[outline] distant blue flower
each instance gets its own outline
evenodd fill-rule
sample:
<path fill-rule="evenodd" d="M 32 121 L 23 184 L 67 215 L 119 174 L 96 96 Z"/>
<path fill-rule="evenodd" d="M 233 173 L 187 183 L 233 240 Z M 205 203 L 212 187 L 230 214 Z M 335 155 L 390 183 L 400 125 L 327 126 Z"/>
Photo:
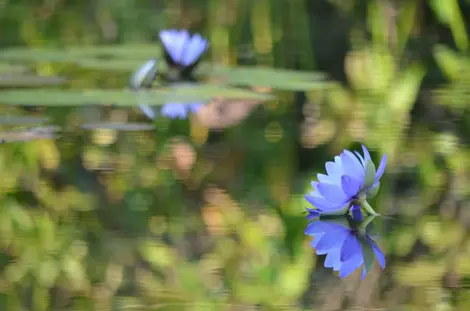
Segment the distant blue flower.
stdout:
<path fill-rule="evenodd" d="M 309 224 L 305 231 L 306 235 L 315 236 L 310 245 L 316 250 L 317 255 L 326 255 L 324 266 L 328 268 L 333 268 L 334 271 L 339 271 L 339 277 L 342 278 L 347 276 L 362 266 L 362 274 L 361 279 L 363 279 L 373 266 L 375 256 L 383 270 L 385 267 L 385 257 L 379 246 L 366 231 L 366 227 L 375 216 L 369 216 L 369 219 L 359 225 L 353 219 L 342 216 L 335 219 L 323 220 L 315 220 Z"/>
<path fill-rule="evenodd" d="M 161 31 L 159 35 L 166 52 L 167 52 L 174 63 L 183 67 L 187 67 L 197 62 L 208 46 L 208 41 L 198 34 L 195 34 L 191 36 L 187 30 L 170 29 Z"/>
<path fill-rule="evenodd" d="M 129 85 L 132 89 L 149 88 L 151 87 L 152 83 L 156 76 L 158 71 L 158 64 L 156 59 L 150 59 L 139 67 L 131 76 L 129 80 Z"/>
<path fill-rule="evenodd" d="M 158 64 L 156 59 L 150 59 L 138 68 L 131 76 L 129 80 L 129 86 L 134 90 L 138 90 L 143 88 L 146 89 L 150 88 L 157 74 L 158 70 Z M 143 103 L 138 105 L 140 109 L 145 115 L 151 119 L 155 119 L 155 113 L 151 107 Z M 139 102 L 141 100 L 138 98 Z"/>
<path fill-rule="evenodd" d="M 189 112 L 197 113 L 199 110 L 204 104 L 205 103 L 191 103 L 187 104 L 181 103 L 168 103 L 164 105 L 163 105 L 161 109 L 161 115 L 168 117 L 172 119 L 178 118 L 182 119 L 186 118 Z"/>
<path fill-rule="evenodd" d="M 352 205 L 356 204 L 364 208 L 371 214 L 376 215 L 375 211 L 371 207 L 366 200 L 373 197 L 377 194 L 380 183 L 380 179 L 384 172 L 386 165 L 386 155 L 383 156 L 377 170 L 366 147 L 362 145 L 363 156 L 358 152 L 352 152 L 345 149 L 339 156 L 335 156 L 334 160 L 326 163 L 326 169 L 327 175 L 321 174 L 317 174 L 318 182 L 313 181 L 311 184 L 314 189 L 310 194 L 305 196 L 308 202 L 314 206 L 322 215 L 339 215 L 347 213 Z"/>

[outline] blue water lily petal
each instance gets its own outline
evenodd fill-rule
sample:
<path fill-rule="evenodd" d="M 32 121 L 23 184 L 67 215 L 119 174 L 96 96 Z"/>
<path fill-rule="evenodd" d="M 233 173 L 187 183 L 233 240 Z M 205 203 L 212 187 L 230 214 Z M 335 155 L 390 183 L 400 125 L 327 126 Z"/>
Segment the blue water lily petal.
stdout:
<path fill-rule="evenodd" d="M 359 268 L 363 263 L 363 258 L 361 252 L 357 252 L 353 254 L 353 256 L 346 261 L 341 261 L 340 272 L 338 277 L 343 278 L 347 276 Z"/>
<path fill-rule="evenodd" d="M 166 51 L 169 55 L 174 63 L 184 67 L 187 67 L 197 62 L 203 53 L 207 48 L 209 44 L 207 40 L 202 37 L 198 34 L 195 34 L 191 36 L 187 30 L 170 29 L 161 31 L 159 35 L 162 43 Z"/>
<path fill-rule="evenodd" d="M 335 235 L 331 234 L 324 234 L 318 243 L 317 242 L 316 248 L 317 254 L 324 254 L 328 253 L 328 251 L 332 249 L 341 248 L 343 244 L 344 246 L 344 242 L 348 237 L 348 230 L 337 230 Z"/>
<path fill-rule="evenodd" d="M 361 252 L 361 246 L 359 241 L 355 235 L 353 234 L 349 234 L 342 245 L 340 257 L 341 261 L 344 262 L 349 260 L 355 256 L 356 254 Z"/>
<path fill-rule="evenodd" d="M 343 175 L 341 178 L 341 182 L 342 188 L 346 194 L 350 197 L 351 197 L 357 194 L 361 187 L 361 181 L 352 177 L 347 175 Z"/>
<path fill-rule="evenodd" d="M 324 266 L 327 268 L 331 268 L 335 271 L 337 271 L 339 270 L 341 266 L 340 253 L 341 248 L 333 248 L 328 252 L 324 262 Z"/>
<path fill-rule="evenodd" d="M 308 214 L 306 218 L 310 221 L 314 220 L 314 219 L 319 217 L 320 216 L 320 212 L 318 210 L 306 208 Z"/>

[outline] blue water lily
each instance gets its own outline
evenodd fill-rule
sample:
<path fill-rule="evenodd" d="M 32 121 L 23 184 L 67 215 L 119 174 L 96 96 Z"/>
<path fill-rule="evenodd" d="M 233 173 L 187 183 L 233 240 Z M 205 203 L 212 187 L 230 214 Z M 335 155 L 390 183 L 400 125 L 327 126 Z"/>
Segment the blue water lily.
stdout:
<path fill-rule="evenodd" d="M 170 57 L 173 63 L 182 67 L 187 67 L 192 65 L 198 61 L 202 54 L 207 48 L 209 44 L 208 41 L 198 34 L 195 34 L 191 36 L 187 30 L 170 29 L 161 31 L 159 35 L 162 43 L 166 51 Z"/>
<path fill-rule="evenodd" d="M 362 271 L 361 280 L 372 269 L 375 257 L 383 270 L 385 267 L 385 256 L 376 241 L 368 234 L 367 229 L 368 224 L 372 221 L 375 216 L 371 215 L 362 222 L 356 222 L 349 216 L 337 216 L 333 219 L 323 219 L 315 220 L 309 224 L 305 231 L 306 235 L 315 236 L 310 245 L 316 250 L 316 254 L 321 255 L 326 255 L 324 266 L 339 272 L 339 277 L 342 278 L 347 276 L 362 266 Z"/>
<path fill-rule="evenodd" d="M 354 153 L 348 150 L 344 150 L 339 156 L 335 156 L 334 161 L 330 161 L 325 164 L 327 175 L 323 174 L 317 174 L 318 181 L 311 182 L 314 191 L 305 196 L 308 202 L 314 206 L 316 213 L 323 215 L 339 215 L 349 213 L 352 205 L 357 205 L 363 207 L 369 214 L 378 215 L 368 203 L 367 199 L 372 198 L 377 194 L 380 184 L 380 179 L 385 171 L 386 163 L 386 155 L 383 156 L 377 170 L 366 147 L 362 145 L 363 155 L 356 151 Z"/>

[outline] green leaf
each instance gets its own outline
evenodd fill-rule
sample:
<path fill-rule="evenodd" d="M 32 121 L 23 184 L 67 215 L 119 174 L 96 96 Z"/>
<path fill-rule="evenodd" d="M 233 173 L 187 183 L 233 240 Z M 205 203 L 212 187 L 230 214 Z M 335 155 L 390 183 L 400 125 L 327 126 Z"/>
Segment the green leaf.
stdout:
<path fill-rule="evenodd" d="M 430 0 L 430 4 L 434 12 L 437 16 L 440 21 L 450 27 L 453 37 L 458 48 L 462 51 L 468 49 L 468 38 L 466 32 L 466 26 L 460 10 L 459 4 L 457 0 L 448 0 L 444 1 L 440 0 Z"/>
<path fill-rule="evenodd" d="M 108 129 L 112 130 L 133 131 L 139 131 L 150 130 L 154 129 L 154 125 L 147 123 L 89 123 L 82 125 L 82 128 L 87 129 Z"/>
<path fill-rule="evenodd" d="M 364 90 L 373 94 L 382 94 L 388 90 L 392 81 L 394 80 L 397 66 L 393 56 L 388 50 L 375 47 L 356 51 L 352 51 L 348 53 L 345 64 L 345 71 L 354 89 L 358 91 Z"/>
<path fill-rule="evenodd" d="M 403 52 L 415 27 L 415 23 L 416 21 L 415 17 L 420 4 L 418 1 L 406 1 L 400 4 L 400 12 L 397 16 L 397 46 L 400 56 Z"/>
<path fill-rule="evenodd" d="M 385 9 L 382 3 L 373 1 L 369 3 L 367 10 L 367 20 L 368 28 L 372 35 L 373 41 L 375 43 L 381 44 L 386 43 L 389 35 L 389 30 L 387 27 L 386 18 L 386 14 Z"/>
<path fill-rule="evenodd" d="M 376 173 L 376 169 L 374 164 L 372 161 L 368 160 L 366 164 L 365 171 L 365 175 L 363 189 L 366 188 L 370 187 L 374 182 Z"/>
<path fill-rule="evenodd" d="M 80 67 L 89 69 L 110 71 L 127 72 L 132 72 L 141 66 L 144 62 L 143 60 L 125 59 L 108 59 L 90 58 L 81 59 L 73 62 Z"/>
<path fill-rule="evenodd" d="M 4 63 L 0 63 L 0 74 L 25 74 L 23 73 L 27 72 L 27 68 L 26 68 L 23 66 L 15 64 Z"/>
<path fill-rule="evenodd" d="M 190 103 L 194 102 L 207 101 L 215 97 L 241 99 L 264 100 L 271 99 L 273 95 L 265 94 L 261 94 L 254 92 L 237 88 L 214 86 L 204 86 L 188 87 L 177 85 L 155 90 L 134 92 L 126 89 L 112 90 L 100 90 L 96 89 L 86 90 L 21 90 L 17 89 L 0 92 L 0 104 L 21 105 L 62 106 L 101 105 L 134 106 L 143 104 L 154 106 L 162 105 L 166 103 Z"/>
<path fill-rule="evenodd" d="M 66 83 L 67 79 L 63 77 L 45 76 L 40 76 L 18 75 L 0 75 L 0 88 L 28 87 L 41 87 L 55 85 L 62 85 Z"/>
<path fill-rule="evenodd" d="M 227 84 L 230 84 L 257 87 L 270 87 L 275 89 L 296 91 L 313 89 L 326 86 L 325 77 L 323 74 L 315 72 L 302 72 L 279 69 L 263 67 L 235 67 L 231 68 L 225 67 L 217 67 L 212 69 L 211 76 Z"/>
<path fill-rule="evenodd" d="M 0 116 L 0 125 L 23 125 L 40 124 L 48 122 L 50 120 L 46 117 L 26 116 Z"/>
<path fill-rule="evenodd" d="M 372 248 L 365 239 L 366 238 L 362 237 L 359 240 L 361 244 L 362 251 L 364 260 L 364 266 L 367 273 L 372 269 L 374 262 L 375 255 L 373 250 Z"/>
<path fill-rule="evenodd" d="M 456 79 L 460 77 L 459 73 L 466 69 L 470 68 L 469 64 L 461 58 L 459 56 L 456 52 L 447 47 L 443 45 L 435 45 L 433 53 L 435 58 L 438 64 L 440 69 L 442 69 L 446 76 L 452 79 Z"/>
<path fill-rule="evenodd" d="M 388 98 L 387 103 L 389 107 L 395 110 L 400 113 L 405 113 L 410 111 L 415 101 L 423 78 L 425 74 L 425 70 L 420 66 L 416 65 L 412 65 L 397 79 L 395 84 L 391 88 L 391 90 L 388 94 Z"/>
<path fill-rule="evenodd" d="M 78 66 L 83 68 L 95 70 L 111 71 L 122 72 L 133 72 L 141 66 L 151 58 L 145 59 L 128 59 L 118 58 L 104 59 L 87 57 L 76 60 L 73 63 Z M 204 78 L 204 76 L 210 75 L 212 70 L 212 65 L 207 62 L 202 62 L 195 68 L 194 75 L 196 77 L 200 77 Z M 161 59 L 157 59 L 158 72 L 167 72 L 168 67 L 165 61 Z"/>
<path fill-rule="evenodd" d="M 36 62 L 46 61 L 55 62 L 77 62 L 85 58 L 98 58 L 105 59 L 114 58 L 131 59 L 143 61 L 161 56 L 161 47 L 157 44 L 127 44 L 123 45 L 111 45 L 84 47 L 70 47 L 62 49 L 29 48 L 11 48 L 0 50 L 0 60 Z"/>
<path fill-rule="evenodd" d="M 4 131 L 0 132 L 0 142 L 4 143 L 13 142 L 26 141 L 44 139 L 55 139 L 57 135 L 56 134 L 59 128 L 52 126 L 48 127 L 39 127 L 22 130 L 10 131 Z"/>
<path fill-rule="evenodd" d="M 271 100 L 275 98 L 274 95 L 267 93 L 259 93 L 245 89 L 221 85 L 211 84 L 200 85 L 191 83 L 173 83 L 170 87 L 166 88 L 168 93 L 172 100 L 177 98 L 179 95 L 184 100 L 191 102 L 203 100 L 209 100 L 215 97 L 220 97 L 226 99 L 241 99 L 266 100 Z"/>

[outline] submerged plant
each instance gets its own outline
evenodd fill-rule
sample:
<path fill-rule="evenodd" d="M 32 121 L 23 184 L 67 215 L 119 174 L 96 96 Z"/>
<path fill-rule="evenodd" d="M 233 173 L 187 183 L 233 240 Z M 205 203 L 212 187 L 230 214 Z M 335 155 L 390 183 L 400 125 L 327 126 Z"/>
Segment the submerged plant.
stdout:
<path fill-rule="evenodd" d="M 375 257 L 383 270 L 385 267 L 385 257 L 378 244 L 369 233 L 367 227 L 376 216 L 371 215 L 362 221 L 356 221 L 362 219 L 362 213 L 360 207 L 354 205 L 352 216 L 336 216 L 335 218 L 325 219 L 320 218 L 312 221 L 306 228 L 305 234 L 315 237 L 311 242 L 311 246 L 316 249 L 316 255 L 326 255 L 324 266 L 339 272 L 339 277 L 342 278 L 347 276 L 362 266 L 362 272 L 361 279 L 363 279 L 372 268 Z M 360 218 L 356 218 L 360 214 Z"/>
<path fill-rule="evenodd" d="M 323 174 L 317 174 L 318 181 L 312 181 L 313 192 L 305 196 L 308 202 L 315 207 L 309 210 L 309 217 L 313 217 L 313 215 L 343 215 L 348 213 L 353 205 L 359 206 L 372 215 L 378 215 L 366 200 L 372 198 L 377 194 L 380 184 L 380 179 L 385 170 L 386 164 L 386 155 L 383 156 L 377 170 L 366 147 L 362 145 L 363 155 L 356 151 L 354 153 L 348 150 L 344 150 L 339 156 L 335 156 L 334 161 L 330 161 L 325 164 L 327 175 Z"/>

